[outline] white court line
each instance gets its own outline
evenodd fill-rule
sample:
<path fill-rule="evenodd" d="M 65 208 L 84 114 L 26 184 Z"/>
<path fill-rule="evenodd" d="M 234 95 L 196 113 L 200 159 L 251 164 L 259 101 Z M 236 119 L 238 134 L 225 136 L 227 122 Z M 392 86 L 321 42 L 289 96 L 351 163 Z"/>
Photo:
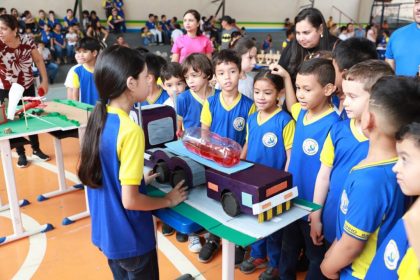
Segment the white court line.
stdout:
<path fill-rule="evenodd" d="M 180 250 L 158 231 L 157 234 L 157 240 L 158 248 L 171 262 L 181 274 L 189 273 L 198 280 L 205 280 L 205 277 L 202 276 L 200 272 Z M 22 271 L 26 271 L 28 265 L 32 267 L 34 271 L 33 270 L 32 275 L 37 269 L 42 261 L 45 254 L 45 250 L 39 261 L 37 256 L 32 256 L 31 251 L 31 246 L 30 246 L 28 255 L 21 267 L 18 273 Z M 36 160 L 32 160 L 31 163 L 32 164 L 39 166 L 57 174 L 58 170 L 56 166 L 47 162 L 44 162 Z M 81 183 L 77 176 L 73 173 L 65 171 L 65 178 L 77 184 Z M 45 233 L 32 236 L 35 237 L 39 235 L 44 236 L 45 240 L 45 245 L 44 251 L 46 248 L 46 242 Z M 29 279 L 32 277 L 24 277 L 22 278 L 12 278 L 15 279 Z M 35 265 L 30 264 L 32 260 Z M 15 153 L 14 156 L 18 156 Z"/>
<path fill-rule="evenodd" d="M 37 270 L 41 263 L 45 255 L 47 246 L 47 239 L 45 233 L 38 233 L 40 234 L 31 235 L 29 238 L 29 248 L 28 253 L 23 263 L 17 272 L 13 277 L 12 280 L 31 279 L 34 274 Z M 25 229 L 36 228 L 41 226 L 36 220 L 26 214 L 22 213 L 22 221 Z M 0 212 L 0 216 L 2 216 L 11 219 L 10 211 L 4 211 Z"/>

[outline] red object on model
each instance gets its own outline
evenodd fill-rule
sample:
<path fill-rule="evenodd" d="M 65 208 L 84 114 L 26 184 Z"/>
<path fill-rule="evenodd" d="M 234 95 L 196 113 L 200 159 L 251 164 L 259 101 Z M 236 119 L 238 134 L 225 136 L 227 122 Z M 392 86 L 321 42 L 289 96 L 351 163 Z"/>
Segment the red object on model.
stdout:
<path fill-rule="evenodd" d="M 215 161 L 218 164 L 225 167 L 232 167 L 240 162 L 240 156 L 242 148 L 240 144 L 228 138 L 222 137 L 219 135 L 197 127 L 185 129 L 182 139 L 184 146 L 190 151 L 204 158 Z"/>
<path fill-rule="evenodd" d="M 38 94 L 41 98 L 42 97 L 45 95 L 45 90 L 41 87 L 39 87 L 38 90 Z"/>

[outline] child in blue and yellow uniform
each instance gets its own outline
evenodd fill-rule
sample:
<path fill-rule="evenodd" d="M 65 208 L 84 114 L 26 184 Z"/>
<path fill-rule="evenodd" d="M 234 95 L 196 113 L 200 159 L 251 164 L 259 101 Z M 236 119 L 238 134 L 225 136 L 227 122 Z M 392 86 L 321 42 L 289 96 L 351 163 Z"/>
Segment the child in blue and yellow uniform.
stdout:
<path fill-rule="evenodd" d="M 150 53 L 146 53 L 145 58 L 148 70 L 148 79 L 151 85 L 147 99 L 141 102 L 141 106 L 156 104 L 163 104 L 169 97 L 168 93 L 159 85 L 158 86 L 158 81 L 160 77 L 160 71 L 163 66 L 167 63 L 163 57 Z"/>
<path fill-rule="evenodd" d="M 182 74 L 182 68 L 180 64 L 176 62 L 171 62 L 161 67 L 161 74 L 162 86 L 168 94 L 169 98 L 162 104 L 176 108 L 174 103 L 179 94 L 185 91 L 186 87 L 186 83 L 183 75 Z"/>
<path fill-rule="evenodd" d="M 99 98 L 98 90 L 95 84 L 93 74 L 96 62 L 96 60 L 100 50 L 100 44 L 96 39 L 85 37 L 79 41 L 76 45 L 76 53 L 80 59 L 83 63 L 83 64 L 76 66 L 73 71 L 72 84 L 68 91 L 68 98 L 92 105 L 95 105 Z"/>
<path fill-rule="evenodd" d="M 327 253 L 321 267 L 322 271 L 327 278 L 356 279 L 364 279 L 375 253 L 389 232 L 404 212 L 404 197 L 398 185 L 396 177 L 392 172 L 392 168 L 397 160 L 395 133 L 404 125 L 411 122 L 413 113 L 418 114 L 419 97 L 413 99 L 413 86 L 403 78 L 392 76 L 387 76 L 379 79 L 372 89 L 369 103 L 362 115 L 362 129 L 369 139 L 369 148 L 367 157 L 352 169 L 345 182 L 338 207 L 338 213 L 336 239 Z"/>
<path fill-rule="evenodd" d="M 178 125 L 178 130 L 177 135 L 180 136 L 183 130 L 192 127 L 201 127 L 200 117 L 203 104 L 208 97 L 214 94 L 214 92 L 209 83 L 213 76 L 213 71 L 211 62 L 207 56 L 203 54 L 194 53 L 188 56 L 182 63 L 182 74 L 185 78 L 189 89 L 179 96 L 177 103 Z"/>
<path fill-rule="evenodd" d="M 213 59 L 213 67 L 216 79 L 221 88 L 221 92 L 217 92 L 208 98 L 204 103 L 201 115 L 201 124 L 202 128 L 218 134 L 223 137 L 229 138 L 239 143 L 241 146 L 245 144 L 246 130 L 245 128 L 249 115 L 255 112 L 255 106 L 252 100 L 241 94 L 238 90 L 241 68 L 241 59 L 236 52 L 227 49 L 219 52 Z M 213 258 L 219 247 L 220 238 L 211 233 L 199 254 L 199 262 L 208 262 Z M 239 248 L 238 253 L 238 261 L 234 260 L 236 264 L 241 264 L 243 257 L 243 253 Z"/>
<path fill-rule="evenodd" d="M 143 178 L 144 151 L 145 143 L 143 130 L 129 118 L 128 114 L 134 103 L 144 100 L 147 95 L 147 68 L 143 58 L 138 51 L 118 46 L 112 46 L 104 51 L 99 57 L 95 70 L 94 76 L 100 97 L 89 119 L 83 141 L 78 175 L 83 184 L 88 186 L 88 195 L 92 226 L 92 241 L 106 256 L 115 279 L 159 279 L 155 235 L 151 210 L 175 206 L 186 198 L 186 191 L 181 182 L 169 193 L 164 198 L 153 198 L 146 195 L 145 184 L 158 174 Z"/>
<path fill-rule="evenodd" d="M 313 201 L 318 204 L 323 205 L 323 209 L 310 214 L 311 230 L 311 236 L 315 245 L 322 245 L 324 237 L 328 247 L 335 239 L 337 212 L 337 207 L 343 184 L 351 169 L 359 162 L 366 157 L 368 150 L 368 139 L 363 134 L 361 130 L 361 117 L 364 109 L 368 104 L 371 89 L 379 78 L 386 75 L 393 75 L 393 70 L 386 62 L 378 60 L 368 60 L 357 64 L 349 69 L 342 83 L 343 91 L 345 98 L 343 105 L 349 119 L 338 122 L 332 126 L 331 130 L 325 142 L 320 155 L 321 165 L 316 181 Z"/>
<path fill-rule="evenodd" d="M 256 110 L 252 100 L 238 92 L 238 86 L 241 69 L 241 59 L 233 50 L 222 50 L 213 58 L 213 66 L 216 79 L 221 88 L 221 92 L 216 93 L 205 101 L 203 107 L 201 114 L 201 124 L 203 129 L 208 129 L 212 132 L 219 134 L 220 136 L 229 138 L 237 142 L 242 146 L 244 145 L 246 133 L 246 123 L 250 114 Z"/>
<path fill-rule="evenodd" d="M 331 105 L 331 96 L 337 88 L 334 86 L 335 74 L 334 68 L 330 60 L 317 58 L 303 62 L 297 75 L 296 82 L 296 95 L 295 95 L 290 76 L 280 65 L 270 65 L 272 72 L 284 77 L 286 92 L 286 105 L 296 122 L 296 127 L 291 154 L 290 162 L 288 171 L 293 174 L 293 184 L 298 187 L 299 197 L 312 202 L 316 176 L 320 167 L 319 154 L 332 125 L 338 121 L 339 117 Z M 325 246 L 315 246 L 310 237 L 310 227 L 306 217 L 284 227 L 281 257 L 279 268 L 281 279 L 295 279 L 297 263 L 301 248 L 305 247 L 305 252 L 309 262 L 308 279 L 323 279 L 319 266 L 325 253 Z"/>
<path fill-rule="evenodd" d="M 247 125 L 247 134 L 246 141 L 240 158 L 245 158 L 250 161 L 255 162 L 281 170 L 287 170 L 293 139 L 295 127 L 295 123 L 288 113 L 282 110 L 278 107 L 277 103 L 284 85 L 282 78 L 280 76 L 271 74 L 271 71 L 260 71 L 255 77 L 254 82 L 254 100 L 258 111 L 249 117 Z M 250 257 L 241 264 L 240 269 L 246 274 L 252 273 L 255 269 L 267 266 L 267 256 L 269 259 L 269 263 L 267 268 L 259 277 L 259 279 L 278 279 L 278 264 L 280 259 L 282 235 L 282 231 L 278 231 L 264 239 L 258 241 L 251 245 Z"/>
<path fill-rule="evenodd" d="M 411 245 L 415 239 L 419 240 L 419 236 L 408 236 L 408 232 L 410 226 L 407 222 L 407 216 L 410 216 L 411 212 L 417 210 L 416 205 L 420 201 L 419 199 L 403 218 L 399 220 L 386 238 L 377 252 L 367 273 L 365 279 L 378 279 L 379 277 L 385 279 L 409 279 L 411 280 L 420 279 L 419 266 L 419 259 Z M 418 172 L 420 168 L 420 110 L 419 102 L 417 99 L 417 113 L 414 117 L 416 121 L 402 128 L 397 135 L 397 146 L 398 160 L 392 169 L 396 174 L 398 182 L 404 194 L 408 196 L 420 196 L 420 186 L 418 178 Z M 417 97 L 420 97 L 419 84 L 417 81 Z M 418 216 L 418 211 L 414 215 Z"/>

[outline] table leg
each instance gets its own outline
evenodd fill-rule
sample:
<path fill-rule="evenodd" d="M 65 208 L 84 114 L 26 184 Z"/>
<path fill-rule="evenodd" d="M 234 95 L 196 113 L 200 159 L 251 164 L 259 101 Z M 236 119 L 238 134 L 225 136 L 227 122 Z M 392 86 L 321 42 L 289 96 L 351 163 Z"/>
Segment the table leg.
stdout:
<path fill-rule="evenodd" d="M 54 147 L 55 151 L 56 161 L 58 172 L 57 174 L 58 178 L 59 186 L 58 190 L 42 194 L 38 196 L 37 200 L 41 202 L 50 198 L 78 190 L 83 189 L 83 185 L 79 184 L 72 186 L 67 187 L 65 177 L 65 172 L 63 156 L 62 149 L 61 140 L 56 137 L 54 137 Z"/>
<path fill-rule="evenodd" d="M 234 278 L 234 271 L 235 251 L 235 244 L 227 240 L 222 238 L 222 279 L 225 280 L 233 280 Z"/>
<path fill-rule="evenodd" d="M 0 149 L 2 162 L 6 184 L 7 193 L 8 197 L 13 229 L 14 234 L 8 236 L 0 237 L 0 244 L 3 244 L 22 238 L 41 232 L 44 232 L 53 229 L 52 225 L 46 224 L 31 230 L 25 231 L 23 227 L 17 194 L 11 152 L 10 147 L 10 143 L 8 139 L 0 141 Z"/>

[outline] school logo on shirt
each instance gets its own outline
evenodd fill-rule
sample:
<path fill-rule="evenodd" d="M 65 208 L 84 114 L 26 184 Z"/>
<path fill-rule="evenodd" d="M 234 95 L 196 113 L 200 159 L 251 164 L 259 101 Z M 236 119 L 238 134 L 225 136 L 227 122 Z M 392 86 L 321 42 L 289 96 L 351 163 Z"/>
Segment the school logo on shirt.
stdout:
<path fill-rule="evenodd" d="M 391 239 L 387 245 L 385 249 L 384 255 L 384 259 L 385 265 L 389 270 L 395 270 L 397 267 L 400 256 L 399 252 L 398 247 L 395 241 Z"/>
<path fill-rule="evenodd" d="M 238 131 L 242 131 L 244 129 L 245 125 L 245 119 L 242 117 L 238 117 L 234 119 L 233 125 L 234 129 Z"/>
<path fill-rule="evenodd" d="M 310 138 L 306 138 L 308 139 L 305 139 L 302 145 L 302 146 L 304 153 L 310 156 L 314 155 L 318 152 L 319 146 L 316 140 Z"/>
<path fill-rule="evenodd" d="M 343 190 L 341 197 L 340 209 L 341 211 L 344 215 L 347 214 L 349 201 L 348 198 L 347 194 L 345 190 Z"/>
<path fill-rule="evenodd" d="M 271 132 L 266 132 L 268 133 L 265 133 L 262 139 L 263 145 L 269 148 L 270 148 L 275 146 L 278 140 L 276 135 L 275 134 Z"/>

